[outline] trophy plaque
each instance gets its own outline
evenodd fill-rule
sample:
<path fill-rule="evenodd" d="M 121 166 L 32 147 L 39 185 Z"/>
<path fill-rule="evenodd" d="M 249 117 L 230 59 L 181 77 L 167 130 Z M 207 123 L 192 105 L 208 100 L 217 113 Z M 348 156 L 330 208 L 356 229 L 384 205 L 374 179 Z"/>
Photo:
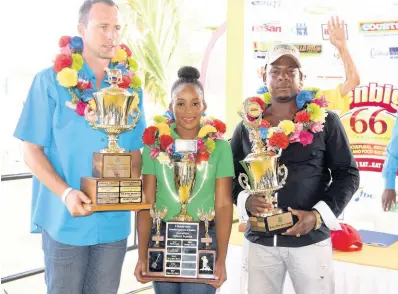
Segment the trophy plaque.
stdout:
<path fill-rule="evenodd" d="M 122 80 L 122 74 L 120 70 L 108 69 L 108 82 L 110 86 L 94 93 L 95 107 L 94 111 L 98 117 L 98 122 L 89 122 L 94 129 L 103 131 L 107 134 L 108 142 L 108 146 L 100 151 L 93 154 L 93 160 L 92 177 L 85 177 L 81 178 L 80 188 L 91 200 L 91 204 L 84 204 L 85 209 L 92 211 L 127 210 L 137 210 L 150 208 L 150 205 L 142 204 L 142 187 L 141 180 L 132 178 L 131 167 L 131 154 L 119 147 L 117 143 L 119 135 L 124 132 L 132 130 L 136 125 L 140 117 L 137 100 L 139 96 L 135 93 L 131 94 L 127 90 L 117 87 Z M 128 121 L 131 116 L 131 122 Z"/>
<path fill-rule="evenodd" d="M 180 212 L 171 219 L 165 223 L 164 238 L 161 235 L 158 223 L 165 215 L 153 211 L 151 215 L 156 225 L 156 232 L 152 239 L 155 243 L 152 247 L 148 249 L 147 268 L 147 273 L 146 278 L 155 281 L 182 282 L 210 283 L 214 281 L 216 255 L 216 251 L 211 248 L 212 238 L 208 235 L 209 223 L 215 219 L 215 212 L 213 208 L 207 212 L 198 209 L 197 216 L 204 225 L 194 219 L 187 211 L 187 207 L 194 197 L 192 193 L 195 183 L 196 169 L 196 165 L 189 155 L 192 153 L 196 154 L 197 148 L 197 144 L 196 140 L 182 140 L 178 139 L 175 141 L 176 151 L 182 155 L 181 159 L 174 160 L 173 164 L 174 172 L 174 186 L 177 193 L 174 198 L 181 206 Z M 200 239 L 201 233 L 204 233 L 204 237 Z"/>
<path fill-rule="evenodd" d="M 276 234 L 281 234 L 294 225 L 293 216 L 291 212 L 277 207 L 277 191 L 285 185 L 288 171 L 285 165 L 278 165 L 278 160 L 281 154 L 281 148 L 278 154 L 272 151 L 267 151 L 263 142 L 260 136 L 259 127 L 262 121 L 263 114 L 260 106 L 249 98 L 244 101 L 242 112 L 243 122 L 248 130 L 252 139 L 252 152 L 245 159 L 240 162 L 246 173 L 240 174 L 238 180 L 243 189 L 248 193 L 252 195 L 260 195 L 265 198 L 267 202 L 273 204 L 273 210 L 262 214 L 260 217 L 250 216 L 249 219 L 251 230 L 255 232 L 261 232 L 268 236 L 272 236 Z"/>

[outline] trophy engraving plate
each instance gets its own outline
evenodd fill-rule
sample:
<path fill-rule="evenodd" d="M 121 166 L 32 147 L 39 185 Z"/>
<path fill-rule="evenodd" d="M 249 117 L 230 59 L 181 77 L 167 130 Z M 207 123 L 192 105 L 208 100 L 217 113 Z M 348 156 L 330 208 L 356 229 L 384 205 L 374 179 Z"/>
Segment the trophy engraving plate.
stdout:
<path fill-rule="evenodd" d="M 286 213 L 284 213 L 272 216 L 267 217 L 268 227 L 269 231 L 273 231 L 282 229 L 290 227 L 293 225 L 293 219 L 291 211 Z"/>
<path fill-rule="evenodd" d="M 197 153 L 197 140 L 190 140 L 180 139 L 176 139 L 175 142 L 175 148 L 176 152 L 182 152 L 193 153 Z"/>
<path fill-rule="evenodd" d="M 104 178 L 131 178 L 131 153 L 93 153 L 93 177 Z"/>
<path fill-rule="evenodd" d="M 196 278 L 197 272 L 198 243 L 199 231 L 199 223 L 193 222 L 167 222 L 166 225 L 166 267 L 165 276 L 174 276 L 192 278 Z M 178 257 L 184 262 L 176 262 Z"/>
<path fill-rule="evenodd" d="M 81 189 L 91 200 L 93 204 L 117 204 L 142 203 L 142 184 L 140 179 L 121 179 L 116 180 L 93 178 L 81 178 Z M 133 191 L 124 192 L 125 189 L 129 190 L 130 189 L 135 190 Z"/>
<path fill-rule="evenodd" d="M 165 264 L 165 253 L 164 249 L 159 249 L 151 248 L 149 249 L 148 250 L 148 267 L 147 269 L 149 274 L 153 276 L 164 276 Z"/>

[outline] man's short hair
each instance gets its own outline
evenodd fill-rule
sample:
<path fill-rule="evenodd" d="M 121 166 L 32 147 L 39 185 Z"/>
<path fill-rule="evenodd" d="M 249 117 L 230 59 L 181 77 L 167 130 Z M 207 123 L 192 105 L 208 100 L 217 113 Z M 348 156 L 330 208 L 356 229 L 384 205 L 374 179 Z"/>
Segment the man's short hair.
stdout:
<path fill-rule="evenodd" d="M 110 6 L 115 6 L 118 8 L 117 4 L 112 0 L 85 0 L 81 6 L 79 10 L 79 15 L 78 22 L 81 23 L 87 24 L 87 18 L 90 11 L 93 5 L 98 3 L 102 3 L 106 4 Z"/>

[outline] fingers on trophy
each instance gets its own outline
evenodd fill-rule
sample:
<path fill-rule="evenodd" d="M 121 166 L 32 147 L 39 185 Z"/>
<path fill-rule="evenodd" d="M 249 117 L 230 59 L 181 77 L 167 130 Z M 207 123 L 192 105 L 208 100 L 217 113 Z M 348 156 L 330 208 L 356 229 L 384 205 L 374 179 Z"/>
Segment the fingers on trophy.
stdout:
<path fill-rule="evenodd" d="M 275 209 L 263 213 L 260 217 L 250 217 L 249 219 L 252 231 L 264 232 L 270 235 L 281 232 L 281 230 L 287 229 L 293 225 L 293 220 L 291 212 L 285 212 L 277 206 L 277 196 L 276 192 L 284 186 L 288 175 L 288 171 L 285 165 L 279 165 L 279 159 L 281 155 L 281 148 L 278 153 L 272 150 L 267 150 L 266 137 L 262 134 L 261 129 L 264 126 L 263 115 L 265 108 L 261 99 L 257 97 L 250 97 L 244 101 L 242 109 L 242 115 L 243 123 L 249 132 L 252 145 L 252 153 L 248 154 L 245 159 L 240 162 L 246 172 L 239 175 L 238 180 L 242 188 L 248 193 L 252 195 L 260 195 L 265 198 L 267 203 L 272 203 Z M 269 130 L 272 127 L 267 124 Z"/>

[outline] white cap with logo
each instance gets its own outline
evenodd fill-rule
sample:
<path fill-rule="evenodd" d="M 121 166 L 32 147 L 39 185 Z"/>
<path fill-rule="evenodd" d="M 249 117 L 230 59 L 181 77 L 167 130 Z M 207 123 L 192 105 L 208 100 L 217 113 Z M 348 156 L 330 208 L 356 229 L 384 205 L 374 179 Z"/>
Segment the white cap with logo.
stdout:
<path fill-rule="evenodd" d="M 267 64 L 271 64 L 281 57 L 283 56 L 287 56 L 293 59 L 296 63 L 299 68 L 301 68 L 301 64 L 299 60 L 300 58 L 300 53 L 298 49 L 294 46 L 290 44 L 282 43 L 281 44 L 277 44 L 272 47 L 268 50 L 268 57 Z"/>

